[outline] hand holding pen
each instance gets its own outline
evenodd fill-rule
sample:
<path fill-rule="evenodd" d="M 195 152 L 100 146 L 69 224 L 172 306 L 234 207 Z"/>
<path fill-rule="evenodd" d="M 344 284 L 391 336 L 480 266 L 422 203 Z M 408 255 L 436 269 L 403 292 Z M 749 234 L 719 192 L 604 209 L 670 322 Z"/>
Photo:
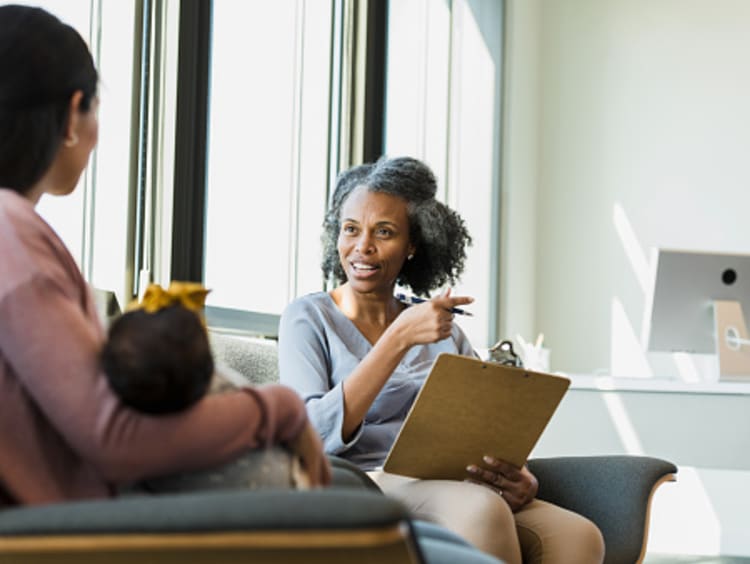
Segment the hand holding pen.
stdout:
<path fill-rule="evenodd" d="M 459 307 L 473 302 L 473 298 L 465 296 L 450 296 L 452 290 L 448 289 L 439 295 L 430 299 L 411 297 L 400 294 L 393 296 L 398 300 L 412 305 L 401 312 L 389 328 L 389 331 L 399 334 L 403 344 L 408 348 L 416 344 L 423 344 L 436 342 L 450 337 L 454 329 L 453 319 L 455 314 L 469 315 L 469 313 Z"/>
<path fill-rule="evenodd" d="M 425 298 L 421 298 L 416 296 L 406 295 L 402 293 L 396 293 L 395 296 L 398 301 L 410 305 L 420 304 L 429 301 Z M 452 307 L 448 309 L 451 313 L 460 315 L 473 316 L 472 313 L 457 307 Z M 463 301 L 470 300 L 466 303 L 471 303 L 474 298 L 452 298 Z M 448 297 L 449 292 L 440 296 L 441 297 Z"/>

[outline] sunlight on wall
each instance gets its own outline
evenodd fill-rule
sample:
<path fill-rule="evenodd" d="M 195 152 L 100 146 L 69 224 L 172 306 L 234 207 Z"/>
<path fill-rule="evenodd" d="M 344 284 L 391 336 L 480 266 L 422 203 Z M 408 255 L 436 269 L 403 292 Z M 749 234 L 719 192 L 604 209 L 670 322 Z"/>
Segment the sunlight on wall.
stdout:
<path fill-rule="evenodd" d="M 633 326 L 621 301 L 618 297 L 614 296 L 612 300 L 611 315 L 610 372 L 612 376 L 641 377 L 652 377 L 653 374 L 646 357 L 640 338 L 635 332 Z M 614 228 L 631 269 L 645 298 L 650 292 L 650 275 L 649 260 L 640 245 L 632 225 L 620 203 L 616 201 L 613 206 L 613 214 L 612 219 Z"/>
<path fill-rule="evenodd" d="M 602 394 L 602 398 L 607 407 L 607 411 L 611 419 L 616 431 L 625 451 L 629 455 L 644 455 L 644 450 L 638 435 L 619 394 L 614 392 L 606 392 Z"/>
<path fill-rule="evenodd" d="M 676 482 L 662 485 L 655 492 L 651 509 L 650 532 L 646 551 L 650 553 L 703 555 L 708 556 L 721 554 L 721 524 L 707 491 L 696 468 L 680 466 Z"/>
<path fill-rule="evenodd" d="M 671 355 L 677 367 L 681 380 L 687 382 L 698 382 L 702 380 L 700 376 L 695 362 L 690 354 L 679 352 Z"/>
<path fill-rule="evenodd" d="M 610 372 L 612 376 L 620 377 L 647 378 L 653 377 L 652 370 L 648 362 L 639 338 L 636 334 L 632 325 L 619 298 L 613 296 L 611 308 L 611 317 Z"/>
<path fill-rule="evenodd" d="M 621 243 L 626 256 L 644 294 L 648 293 L 650 286 L 650 270 L 648 258 L 641 248 L 631 223 L 630 223 L 622 206 L 619 202 L 615 202 L 613 209 L 613 225 Z"/>

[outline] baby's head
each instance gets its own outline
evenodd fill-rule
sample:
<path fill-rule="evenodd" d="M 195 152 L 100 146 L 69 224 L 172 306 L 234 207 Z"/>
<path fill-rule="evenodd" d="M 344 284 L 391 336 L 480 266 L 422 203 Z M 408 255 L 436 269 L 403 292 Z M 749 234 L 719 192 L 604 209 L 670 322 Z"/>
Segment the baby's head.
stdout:
<path fill-rule="evenodd" d="M 174 304 L 150 313 L 144 309 L 137 309 L 126 312 L 111 324 L 107 341 L 102 352 L 102 363 L 111 387 L 123 403 L 139 411 L 154 414 L 163 414 L 181 411 L 193 404 L 205 394 L 210 384 L 214 367 L 208 336 L 203 322 L 197 313 L 179 304 Z"/>

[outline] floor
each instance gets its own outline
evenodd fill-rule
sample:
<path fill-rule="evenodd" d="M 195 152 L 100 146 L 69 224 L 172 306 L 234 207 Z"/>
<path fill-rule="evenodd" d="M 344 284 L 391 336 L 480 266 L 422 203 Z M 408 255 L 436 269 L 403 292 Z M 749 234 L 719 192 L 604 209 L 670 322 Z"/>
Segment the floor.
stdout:
<path fill-rule="evenodd" d="M 750 558 L 744 557 L 718 556 L 705 556 L 665 555 L 646 555 L 643 564 L 750 564 Z"/>

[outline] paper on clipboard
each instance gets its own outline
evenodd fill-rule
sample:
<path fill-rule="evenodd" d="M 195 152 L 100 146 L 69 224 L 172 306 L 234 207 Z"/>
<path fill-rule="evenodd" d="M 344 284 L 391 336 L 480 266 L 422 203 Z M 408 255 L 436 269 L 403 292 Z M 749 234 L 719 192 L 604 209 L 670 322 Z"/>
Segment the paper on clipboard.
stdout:
<path fill-rule="evenodd" d="M 444 353 L 438 356 L 403 425 L 386 459 L 383 471 L 426 479 L 465 479 L 467 464 L 480 464 L 484 455 L 491 455 L 520 467 L 523 465 L 570 385 L 570 380 L 564 377 L 507 366 L 459 355 Z"/>

